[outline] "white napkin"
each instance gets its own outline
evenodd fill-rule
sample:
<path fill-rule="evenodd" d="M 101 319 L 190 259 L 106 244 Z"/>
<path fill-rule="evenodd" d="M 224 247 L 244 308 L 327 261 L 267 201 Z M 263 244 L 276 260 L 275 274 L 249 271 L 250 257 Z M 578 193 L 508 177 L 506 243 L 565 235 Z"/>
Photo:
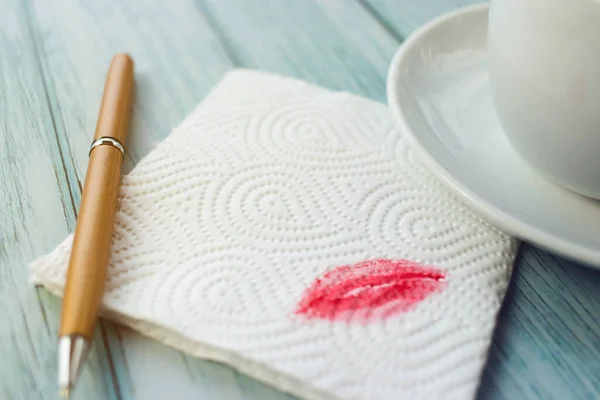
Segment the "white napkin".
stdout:
<path fill-rule="evenodd" d="M 429 174 L 407 148 L 385 105 L 352 95 L 333 92 L 292 79 L 240 69 L 230 72 L 187 119 L 123 179 L 102 315 L 197 357 L 220 361 L 286 392 L 311 400 L 348 399 L 465 399 L 474 397 L 485 362 L 498 310 L 508 284 L 517 242 L 474 215 Z M 62 293 L 72 236 L 67 238 L 56 250 L 32 264 L 33 279 L 58 295 Z"/>

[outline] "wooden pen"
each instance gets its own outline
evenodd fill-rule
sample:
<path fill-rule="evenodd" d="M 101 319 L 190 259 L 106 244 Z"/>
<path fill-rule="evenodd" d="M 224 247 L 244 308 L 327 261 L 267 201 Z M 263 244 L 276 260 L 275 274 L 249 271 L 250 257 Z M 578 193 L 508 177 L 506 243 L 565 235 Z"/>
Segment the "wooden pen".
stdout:
<path fill-rule="evenodd" d="M 93 142 L 90 148 L 89 159 L 71 252 L 63 301 L 59 337 L 58 372 L 59 387 L 61 396 L 68 397 L 88 352 L 98 318 L 99 307 L 102 299 L 116 211 L 116 205 L 120 187 L 122 165 L 124 156 L 124 145 L 128 129 L 133 96 L 133 62 L 127 54 L 118 54 L 113 57 L 106 79 L 105 87 Z"/>

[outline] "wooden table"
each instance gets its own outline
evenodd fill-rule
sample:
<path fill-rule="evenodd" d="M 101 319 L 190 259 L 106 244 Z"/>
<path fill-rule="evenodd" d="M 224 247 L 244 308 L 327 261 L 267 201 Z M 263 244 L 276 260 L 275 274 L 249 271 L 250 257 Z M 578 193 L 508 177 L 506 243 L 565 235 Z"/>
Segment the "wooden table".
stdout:
<path fill-rule="evenodd" d="M 74 227 L 90 144 L 109 60 L 116 51 L 130 51 L 136 62 L 137 95 L 127 157 L 128 170 L 170 132 L 230 68 L 238 67 L 256 68 L 301 78 L 330 88 L 347 90 L 384 102 L 386 74 L 391 57 L 404 38 L 430 18 L 474 1 L 468 0 L 176 0 L 87 1 L 83 0 L 3 0 L 0 6 L 0 302 L 0 399 L 53 399 L 56 392 L 56 348 L 60 301 L 41 288 L 36 290 L 28 283 L 27 263 L 54 248 Z M 536 399 L 587 399 L 600 397 L 600 274 L 525 244 L 521 250 L 499 322 L 479 393 L 479 398 Z M 292 398 L 277 392 L 226 367 L 194 359 L 104 320 L 98 329 L 95 344 L 73 398 L 80 399 L 216 399 L 279 400 Z"/>

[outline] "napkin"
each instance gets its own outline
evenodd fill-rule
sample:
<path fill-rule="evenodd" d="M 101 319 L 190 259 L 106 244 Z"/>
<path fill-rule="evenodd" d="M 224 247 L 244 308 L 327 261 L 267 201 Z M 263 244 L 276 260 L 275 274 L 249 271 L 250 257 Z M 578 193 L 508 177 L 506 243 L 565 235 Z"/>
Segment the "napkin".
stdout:
<path fill-rule="evenodd" d="M 193 356 L 223 362 L 252 377 L 308 400 L 464 399 L 474 397 L 486 359 L 496 319 L 510 277 L 517 242 L 471 212 L 431 175 L 411 152 L 384 104 L 350 94 L 327 90 L 299 80 L 248 70 L 231 70 L 191 114 L 123 179 L 102 309 L 103 315 Z M 71 235 L 52 252 L 31 264 L 33 281 L 60 295 L 63 289 L 72 239 Z"/>

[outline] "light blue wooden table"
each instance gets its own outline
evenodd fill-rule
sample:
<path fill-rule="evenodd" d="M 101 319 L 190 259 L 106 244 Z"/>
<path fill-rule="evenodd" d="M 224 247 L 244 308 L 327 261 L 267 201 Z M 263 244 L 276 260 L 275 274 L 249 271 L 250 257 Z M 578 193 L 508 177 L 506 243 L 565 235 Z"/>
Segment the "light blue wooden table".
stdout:
<path fill-rule="evenodd" d="M 128 169 L 152 149 L 200 101 L 227 70 L 240 66 L 265 70 L 302 78 L 326 87 L 353 92 L 385 102 L 385 78 L 391 57 L 404 38 L 430 18 L 473 1 L 469 0 L 151 0 L 112 1 L 60 0 L 1 0 L 0 11 L 0 399 L 56 399 L 56 345 L 60 303 L 57 298 L 28 284 L 27 263 L 54 248 L 74 227 L 86 167 L 88 146 L 94 129 L 107 67 L 113 52 L 130 51 L 136 62 L 137 98 L 127 161 Z M 587 399 L 600 398 L 600 273 L 527 245 L 522 246 L 499 322 L 479 393 L 481 399 Z M 218 364 L 193 359 L 104 320 L 98 329 L 93 351 L 74 395 L 74 399 L 212 399 L 279 400 L 291 398 Z"/>

